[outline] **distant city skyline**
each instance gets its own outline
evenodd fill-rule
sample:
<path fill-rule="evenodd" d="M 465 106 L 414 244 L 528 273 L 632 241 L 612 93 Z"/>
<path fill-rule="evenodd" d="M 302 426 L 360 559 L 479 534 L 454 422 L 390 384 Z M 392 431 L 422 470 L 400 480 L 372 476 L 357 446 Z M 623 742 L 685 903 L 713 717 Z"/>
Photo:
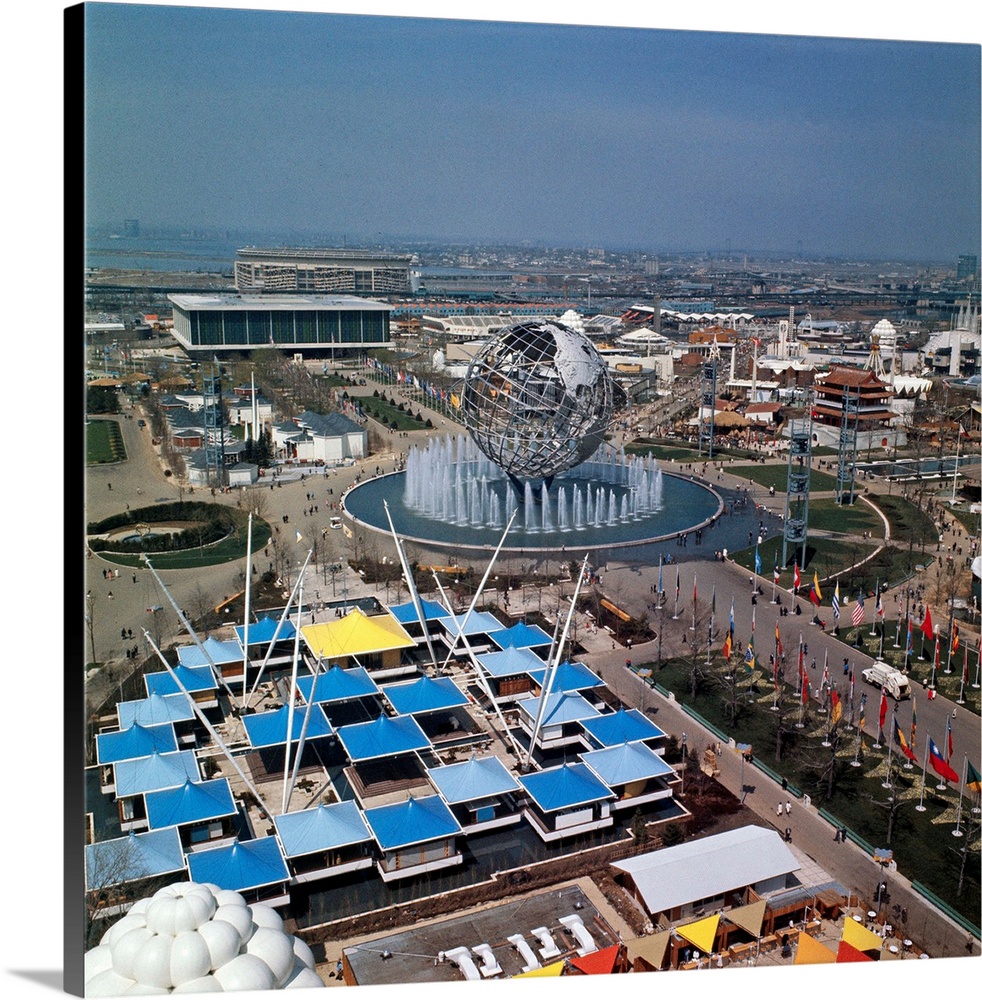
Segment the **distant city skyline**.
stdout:
<path fill-rule="evenodd" d="M 142 229 L 167 226 L 302 236 L 334 235 L 348 243 L 425 242 L 532 245 L 678 252 L 704 249 L 946 262 L 979 252 L 979 45 L 466 21 L 96 3 L 88 6 L 86 42 L 87 222 L 106 227 L 138 219 Z"/>

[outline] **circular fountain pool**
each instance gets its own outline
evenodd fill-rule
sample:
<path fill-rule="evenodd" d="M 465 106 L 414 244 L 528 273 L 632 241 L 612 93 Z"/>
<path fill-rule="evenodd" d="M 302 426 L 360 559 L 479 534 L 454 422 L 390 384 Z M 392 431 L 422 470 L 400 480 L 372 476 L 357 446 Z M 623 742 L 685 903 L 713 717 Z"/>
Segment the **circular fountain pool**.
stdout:
<path fill-rule="evenodd" d="M 372 529 L 389 532 L 386 505 L 397 533 L 403 538 L 440 547 L 487 549 L 497 546 L 507 521 L 517 512 L 503 548 L 507 551 L 555 551 L 630 546 L 659 541 L 708 523 L 719 514 L 723 502 L 713 490 L 694 481 L 661 471 L 655 459 L 627 455 L 604 446 L 592 459 L 555 477 L 548 486 L 512 481 L 480 453 L 467 436 L 431 440 L 425 450 L 412 449 L 404 471 L 373 479 L 351 489 L 344 498 L 345 511 L 351 519 Z"/>

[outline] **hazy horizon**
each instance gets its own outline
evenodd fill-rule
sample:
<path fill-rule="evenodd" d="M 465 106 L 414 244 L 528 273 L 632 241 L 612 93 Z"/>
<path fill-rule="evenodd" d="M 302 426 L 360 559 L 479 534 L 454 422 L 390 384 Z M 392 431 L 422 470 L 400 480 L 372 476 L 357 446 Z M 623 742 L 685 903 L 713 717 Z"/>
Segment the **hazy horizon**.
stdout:
<path fill-rule="evenodd" d="M 659 253 L 728 252 L 945 263 L 979 250 L 979 45 L 848 39 L 96 3 L 86 7 L 87 223 L 101 228 L 138 218 L 141 227 L 299 235 L 336 244 L 423 243 L 605 249 Z"/>

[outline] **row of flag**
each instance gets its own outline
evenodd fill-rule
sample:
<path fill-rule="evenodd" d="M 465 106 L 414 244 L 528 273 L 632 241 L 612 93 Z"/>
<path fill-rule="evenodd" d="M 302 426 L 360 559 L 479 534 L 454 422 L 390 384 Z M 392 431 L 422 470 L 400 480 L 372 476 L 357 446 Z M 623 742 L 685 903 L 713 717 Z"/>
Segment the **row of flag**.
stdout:
<path fill-rule="evenodd" d="M 368 356 L 365 361 L 367 367 L 379 372 L 388 378 L 393 379 L 399 384 L 417 388 L 433 399 L 448 403 L 458 409 L 460 405 L 459 397 L 453 392 L 443 389 L 413 373 L 397 369 L 374 358 Z"/>

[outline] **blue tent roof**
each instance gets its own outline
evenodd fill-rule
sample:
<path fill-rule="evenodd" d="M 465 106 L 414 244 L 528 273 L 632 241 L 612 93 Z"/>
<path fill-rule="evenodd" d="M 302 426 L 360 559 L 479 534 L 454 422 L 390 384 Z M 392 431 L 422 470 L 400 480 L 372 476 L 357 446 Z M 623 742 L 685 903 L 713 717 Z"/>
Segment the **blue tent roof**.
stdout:
<path fill-rule="evenodd" d="M 525 622 L 520 622 L 511 627 L 497 632 L 489 632 L 489 639 L 502 649 L 509 647 L 520 648 L 547 646 L 551 645 L 551 637 L 543 629 L 536 625 L 529 626 Z"/>
<path fill-rule="evenodd" d="M 489 612 L 472 612 L 467 620 L 466 627 L 463 631 L 466 636 L 489 633 L 495 631 L 502 631 L 502 624 Z M 457 615 L 449 614 L 445 617 L 440 619 L 439 623 L 450 636 L 458 636 L 464 623 L 465 614 Z"/>
<path fill-rule="evenodd" d="M 594 718 L 600 714 L 596 708 L 575 692 L 555 692 L 549 696 L 541 725 L 552 726 Z M 518 703 L 519 710 L 534 721 L 539 710 L 540 698 L 524 699 Z"/>
<path fill-rule="evenodd" d="M 434 711 L 468 704 L 468 699 L 449 677 L 433 678 L 425 674 L 414 681 L 384 686 L 382 691 L 399 715 L 409 715 Z"/>
<path fill-rule="evenodd" d="M 420 622 L 414 604 L 410 602 L 400 605 L 390 606 L 388 610 L 403 625 Z M 426 621 L 449 617 L 451 613 L 439 603 L 420 599 L 421 607 Z"/>
<path fill-rule="evenodd" d="M 384 850 L 393 850 L 410 845 L 448 837 L 462 833 L 461 828 L 447 806 L 438 795 L 423 798 L 411 798 L 407 801 L 366 810 L 365 817 L 379 846 Z"/>
<path fill-rule="evenodd" d="M 606 714 L 594 719 L 584 719 L 582 725 L 592 740 L 600 746 L 606 746 L 663 736 L 664 732 L 637 709 L 626 710 L 622 709 L 614 713 Z"/>
<path fill-rule="evenodd" d="M 228 779 L 221 778 L 202 782 L 187 781 L 180 787 L 148 793 L 145 798 L 149 825 L 154 828 L 200 822 L 235 815 L 236 809 Z"/>
<path fill-rule="evenodd" d="M 635 742 L 616 745 L 583 754 L 580 759 L 597 774 L 600 779 L 610 786 L 619 785 L 674 773 L 673 768 L 643 742 Z"/>
<path fill-rule="evenodd" d="M 514 676 L 545 668 L 545 662 L 528 648 L 508 648 L 501 651 L 477 655 L 478 662 L 492 676 L 498 678 Z"/>
<path fill-rule="evenodd" d="M 297 685 L 306 701 L 320 703 L 335 702 L 378 695 L 380 690 L 363 666 L 344 670 L 335 664 L 327 671 L 319 675 L 316 680 L 310 675 L 298 678 Z"/>
<path fill-rule="evenodd" d="M 146 757 L 121 761 L 114 765 L 116 796 L 120 798 L 162 789 L 182 786 L 186 780 L 196 781 L 201 780 L 196 757 L 192 750 L 163 754 L 154 753 Z"/>
<path fill-rule="evenodd" d="M 552 692 L 574 691 L 603 686 L 604 681 L 584 664 L 565 661 L 557 667 L 552 683 Z M 545 683 L 545 668 L 529 672 L 532 677 L 542 688 Z"/>
<path fill-rule="evenodd" d="M 96 843 L 85 846 L 85 866 L 86 888 L 90 890 L 181 871 L 186 867 L 179 832 L 175 826 L 164 829 L 130 834 L 126 836 Z"/>
<path fill-rule="evenodd" d="M 172 724 L 144 727 L 137 723 L 127 729 L 112 733 L 100 734 L 96 736 L 97 759 L 100 764 L 109 764 L 124 760 L 148 756 L 153 752 L 162 753 L 177 751 L 177 741 Z"/>
<path fill-rule="evenodd" d="M 342 801 L 332 804 L 319 806 L 281 815 L 274 820 L 286 856 L 290 857 L 330 850 L 345 846 L 370 840 L 372 835 L 365 822 L 362 812 L 353 801 Z"/>
<path fill-rule="evenodd" d="M 188 667 L 179 664 L 173 671 L 180 682 L 189 693 L 212 690 L 216 689 L 218 685 L 210 666 L 206 664 L 198 667 Z M 149 695 L 157 694 L 162 696 L 179 693 L 181 689 L 168 671 L 164 671 L 151 673 L 144 676 L 144 681 Z"/>
<path fill-rule="evenodd" d="M 267 615 L 254 623 L 250 623 L 248 639 L 250 645 L 271 642 L 276 632 L 278 620 Z M 295 634 L 295 627 L 288 618 L 282 622 L 276 642 L 293 638 Z M 241 645 L 245 639 L 245 626 L 236 626 L 234 630 Z"/>
<path fill-rule="evenodd" d="M 472 756 L 469 760 L 429 770 L 427 775 L 448 804 L 464 803 L 508 793 L 520 791 L 520 786 L 498 757 L 479 758 Z"/>
<path fill-rule="evenodd" d="M 287 881 L 289 873 L 276 837 L 264 837 L 256 840 L 240 842 L 228 846 L 194 852 L 188 855 L 188 865 L 191 881 L 202 883 L 213 883 L 221 888 L 240 892 L 246 890 Z"/>
<path fill-rule="evenodd" d="M 233 640 L 221 641 L 208 637 L 201 645 L 215 665 L 243 661 L 243 651 L 238 642 Z M 186 666 L 199 666 L 208 664 L 208 659 L 197 644 L 178 647 L 177 651 L 179 662 Z"/>
<path fill-rule="evenodd" d="M 416 721 L 410 716 L 389 717 L 382 715 L 374 721 L 343 726 L 336 731 L 348 756 L 351 761 L 368 760 L 416 750 L 431 748 L 431 744 Z"/>
<path fill-rule="evenodd" d="M 518 779 L 538 806 L 545 812 L 552 812 L 562 809 L 616 797 L 610 788 L 582 763 L 572 763 L 522 776 Z"/>
<path fill-rule="evenodd" d="M 289 716 L 289 706 L 285 705 L 277 710 L 241 716 L 250 743 L 254 747 L 267 747 L 281 745 L 287 743 L 287 728 Z M 305 739 L 310 740 L 330 736 L 333 731 L 320 705 L 309 705 L 310 718 L 307 726 Z M 299 740 L 303 728 L 305 713 L 305 706 L 295 706 L 292 720 L 291 739 L 294 743 Z"/>
<path fill-rule="evenodd" d="M 117 713 L 121 729 L 126 729 L 137 723 L 147 726 L 193 720 L 195 717 L 194 712 L 186 697 L 182 693 L 164 696 L 154 694 L 145 699 L 117 703 Z"/>

